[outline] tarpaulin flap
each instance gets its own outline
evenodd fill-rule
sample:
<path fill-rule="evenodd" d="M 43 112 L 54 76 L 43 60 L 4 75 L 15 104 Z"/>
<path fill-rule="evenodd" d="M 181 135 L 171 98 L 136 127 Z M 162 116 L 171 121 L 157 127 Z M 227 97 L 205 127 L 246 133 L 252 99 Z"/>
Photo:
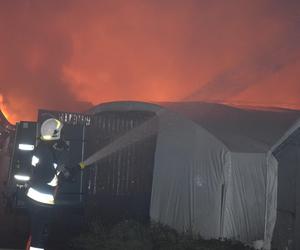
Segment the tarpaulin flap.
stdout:
<path fill-rule="evenodd" d="M 157 144 L 152 190 L 152 195 L 150 213 L 152 219 L 171 226 L 181 231 L 190 231 L 203 237 L 211 238 L 220 236 L 220 227 L 222 211 L 222 199 L 224 184 L 223 166 L 226 160 L 226 148 L 209 133 L 192 122 L 183 119 L 173 114 L 165 114 L 161 118 Z"/>
<path fill-rule="evenodd" d="M 245 242 L 250 242 L 256 240 L 262 240 L 264 237 L 265 222 L 266 202 L 267 163 L 266 154 L 253 154 L 231 153 L 231 164 L 230 168 L 231 174 L 227 184 L 226 200 L 224 222 L 224 238 L 233 238 Z"/>

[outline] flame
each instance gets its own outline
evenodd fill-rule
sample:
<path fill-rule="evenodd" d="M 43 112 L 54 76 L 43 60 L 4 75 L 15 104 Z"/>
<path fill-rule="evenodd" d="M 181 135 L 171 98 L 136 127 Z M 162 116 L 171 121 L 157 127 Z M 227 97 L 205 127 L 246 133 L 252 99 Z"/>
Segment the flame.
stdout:
<path fill-rule="evenodd" d="M 16 119 L 14 119 L 14 116 L 9 114 L 9 112 L 7 110 L 6 106 L 4 104 L 3 99 L 3 95 L 0 94 L 0 110 L 4 116 L 10 123 L 14 124 L 16 123 Z"/>

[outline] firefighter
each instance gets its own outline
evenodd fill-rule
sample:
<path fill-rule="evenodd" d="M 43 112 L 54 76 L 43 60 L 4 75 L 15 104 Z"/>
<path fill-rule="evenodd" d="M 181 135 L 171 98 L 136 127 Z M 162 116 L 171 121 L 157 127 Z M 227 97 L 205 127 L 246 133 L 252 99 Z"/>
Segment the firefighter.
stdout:
<path fill-rule="evenodd" d="M 63 125 L 59 120 L 52 118 L 43 122 L 41 128 L 41 135 L 40 140 L 32 156 L 32 173 L 28 188 L 27 195 L 29 203 L 29 210 L 31 217 L 31 234 L 27 245 L 27 249 L 34 250 L 43 250 L 47 239 L 47 235 L 46 231 L 51 220 L 53 211 L 53 206 L 56 200 L 55 197 L 61 182 L 68 179 L 71 175 L 68 169 L 68 162 L 69 158 L 68 153 L 68 146 L 65 141 L 61 139 L 61 133 Z"/>

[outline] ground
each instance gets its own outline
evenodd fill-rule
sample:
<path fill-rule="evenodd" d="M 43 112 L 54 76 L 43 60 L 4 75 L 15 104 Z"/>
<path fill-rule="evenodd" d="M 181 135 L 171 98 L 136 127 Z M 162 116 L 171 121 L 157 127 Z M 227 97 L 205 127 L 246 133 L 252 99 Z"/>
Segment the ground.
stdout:
<path fill-rule="evenodd" d="M 74 250 L 94 250 L 98 249 L 105 250 L 180 250 L 248 250 L 253 249 L 245 246 L 239 242 L 214 240 L 204 240 L 198 237 L 199 238 L 192 237 L 187 234 L 180 234 L 168 227 L 155 223 L 140 223 L 136 221 L 125 220 L 114 225 L 106 225 L 101 222 L 101 219 L 95 219 L 83 233 L 77 238 L 70 242 L 70 248 Z"/>
<path fill-rule="evenodd" d="M 110 223 L 108 219 L 102 220 L 100 216 L 95 217 L 85 216 L 73 210 L 63 209 L 57 209 L 55 212 L 55 218 L 52 223 L 52 228 L 50 231 L 50 238 L 48 246 L 48 250 L 132 250 L 250 250 L 251 248 L 243 246 L 240 242 L 213 240 L 204 240 L 200 238 L 192 238 L 187 234 L 183 235 L 166 226 L 147 221 L 139 222 L 136 220 L 123 220 Z M 11 210 L 1 199 L 0 214 L 0 248 L 19 249 L 24 249 L 29 233 L 29 217 L 25 210 Z"/>

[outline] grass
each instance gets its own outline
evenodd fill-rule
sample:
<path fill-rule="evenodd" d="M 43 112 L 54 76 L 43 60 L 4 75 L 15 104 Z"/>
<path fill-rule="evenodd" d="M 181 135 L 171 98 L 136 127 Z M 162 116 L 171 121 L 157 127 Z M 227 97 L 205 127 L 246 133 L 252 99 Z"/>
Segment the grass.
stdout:
<path fill-rule="evenodd" d="M 77 238 L 72 240 L 69 245 L 71 250 L 142 250 L 249 250 L 253 248 L 244 246 L 242 243 L 234 241 L 224 240 L 205 240 L 200 238 L 194 238 L 189 235 L 176 233 L 177 232 L 169 227 L 156 223 L 144 224 L 131 220 L 125 220 L 114 225 L 109 226 L 102 223 L 100 219 L 95 219 L 93 222 L 89 223 L 83 233 Z"/>

